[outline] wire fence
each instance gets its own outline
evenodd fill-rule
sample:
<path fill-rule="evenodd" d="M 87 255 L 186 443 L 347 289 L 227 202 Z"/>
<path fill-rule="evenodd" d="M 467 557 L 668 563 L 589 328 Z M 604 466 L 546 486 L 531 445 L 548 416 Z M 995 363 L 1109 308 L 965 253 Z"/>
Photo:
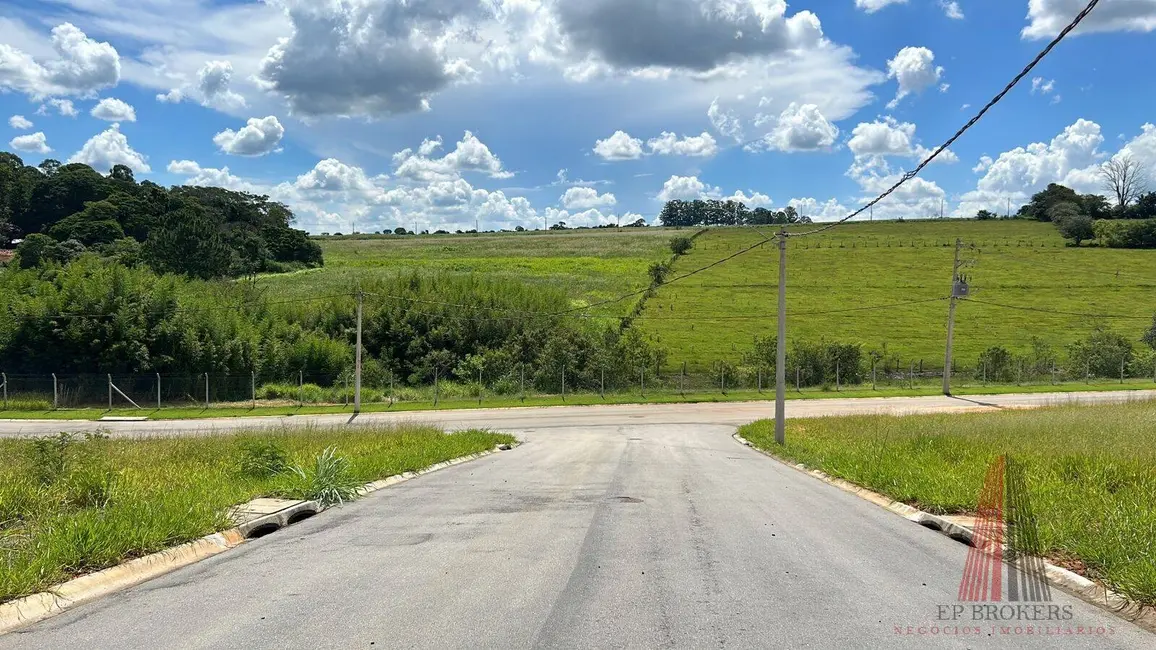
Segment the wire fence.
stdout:
<path fill-rule="evenodd" d="M 775 366 L 751 366 L 722 361 L 688 370 L 686 366 L 640 367 L 629 373 L 619 370 L 613 374 L 588 367 L 577 373 L 564 367 L 537 367 L 527 363 L 499 373 L 485 373 L 467 378 L 440 371 L 420 382 L 389 374 L 374 381 L 362 381 L 362 403 L 427 405 L 503 403 L 584 397 L 593 400 L 705 399 L 742 393 L 754 399 L 775 394 Z M 290 377 L 265 378 L 256 373 L 220 374 L 0 374 L 1 409 L 9 411 L 47 411 L 57 409 L 153 410 L 171 408 L 245 408 L 320 405 L 351 407 L 354 402 L 354 373 L 351 369 L 336 375 L 297 374 Z M 1014 362 L 992 367 L 985 364 L 968 367 L 956 366 L 950 375 L 953 388 L 1103 385 L 1107 383 L 1156 386 L 1156 357 L 1152 360 L 1126 359 L 1116 363 L 1083 366 Z M 843 392 L 931 391 L 942 384 L 943 368 L 914 360 L 863 361 L 853 368 L 800 366 L 789 362 L 785 372 L 788 391 L 799 394 Z"/>

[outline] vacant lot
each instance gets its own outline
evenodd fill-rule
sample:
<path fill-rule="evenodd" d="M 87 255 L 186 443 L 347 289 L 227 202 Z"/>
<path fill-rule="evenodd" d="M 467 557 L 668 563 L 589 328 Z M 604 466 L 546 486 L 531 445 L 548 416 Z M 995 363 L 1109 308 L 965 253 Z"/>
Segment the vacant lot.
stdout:
<path fill-rule="evenodd" d="M 286 275 L 266 277 L 261 281 L 287 297 L 349 292 L 353 291 L 359 277 L 418 270 L 476 273 L 565 288 L 577 305 L 589 303 L 647 287 L 649 283 L 647 268 L 653 262 L 670 257 L 668 242 L 675 231 L 657 228 L 630 228 L 578 231 L 537 232 L 442 236 L 395 236 L 324 238 L 320 240 L 325 258 L 326 268 Z M 626 301 L 596 313 L 618 314 L 628 312 L 634 302 Z"/>
<path fill-rule="evenodd" d="M 788 421 L 784 448 L 774 444 L 774 422 L 762 421 L 744 427 L 740 432 L 759 448 L 869 488 L 925 510 L 940 513 L 974 513 L 985 472 L 995 457 L 1006 454 L 1023 466 L 1031 505 L 1038 518 L 1041 551 L 1056 562 L 1074 568 L 1141 603 L 1156 604 L 1156 439 L 1156 401 L 1115 406 L 1059 407 L 1028 411 L 944 415 L 844 417 Z"/>
<path fill-rule="evenodd" d="M 447 434 L 430 427 L 377 427 L 353 429 L 300 429 L 235 436 L 176 439 L 115 440 L 63 436 L 37 440 L 0 440 L 0 541 L 0 602 L 36 592 L 72 577 L 183 543 L 231 526 L 227 513 L 230 507 L 263 495 L 334 501 L 355 496 L 355 489 L 366 482 L 426 467 L 450 459 L 490 449 L 498 443 L 514 442 L 510 436 L 478 431 Z"/>
<path fill-rule="evenodd" d="M 941 368 L 946 334 L 947 302 L 934 302 L 864 311 L 843 311 L 949 296 L 955 237 L 977 247 L 962 256 L 973 264 L 966 269 L 976 300 L 1044 310 L 1135 316 L 1135 320 L 1062 315 L 1008 309 L 976 303 L 964 303 L 957 309 L 956 363 L 972 367 L 981 351 L 996 344 L 1017 352 L 1030 348 L 1030 338 L 1037 335 L 1061 353 L 1066 344 L 1087 334 L 1097 322 L 1109 325 L 1137 341 L 1156 311 L 1156 251 L 1067 248 L 1051 224 L 1022 221 L 949 221 L 853 223 L 814 237 L 790 241 L 788 253 L 788 338 L 856 343 L 910 360 Z M 664 287 L 648 303 L 639 324 L 670 350 L 670 364 L 708 367 L 722 359 L 734 364 L 757 335 L 775 335 L 777 292 L 777 252 L 773 243 L 683 281 Z M 694 249 L 675 264 L 674 275 L 697 269 L 762 239 L 760 234 L 748 228 L 713 229 L 697 239 Z"/>

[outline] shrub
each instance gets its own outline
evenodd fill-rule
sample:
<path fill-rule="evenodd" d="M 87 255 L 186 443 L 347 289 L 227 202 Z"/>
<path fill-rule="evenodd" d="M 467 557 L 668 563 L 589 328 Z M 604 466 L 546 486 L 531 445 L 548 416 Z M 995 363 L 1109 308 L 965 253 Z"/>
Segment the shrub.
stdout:
<path fill-rule="evenodd" d="M 1068 346 L 1069 362 L 1071 366 L 1071 373 L 1078 376 L 1088 373 L 1096 377 L 1116 377 L 1120 375 L 1122 365 L 1126 371 L 1134 356 L 1133 343 L 1126 337 L 1104 327 L 1098 327 L 1086 337 Z"/>
<path fill-rule="evenodd" d="M 693 246 L 693 241 L 691 238 L 682 236 L 671 238 L 669 245 L 673 254 L 677 256 L 683 255 L 690 251 Z"/>
<path fill-rule="evenodd" d="M 1094 222 L 1093 228 L 1095 236 L 1101 244 L 1111 248 L 1156 248 L 1156 219 L 1146 219 L 1144 220 L 1099 220 Z"/>

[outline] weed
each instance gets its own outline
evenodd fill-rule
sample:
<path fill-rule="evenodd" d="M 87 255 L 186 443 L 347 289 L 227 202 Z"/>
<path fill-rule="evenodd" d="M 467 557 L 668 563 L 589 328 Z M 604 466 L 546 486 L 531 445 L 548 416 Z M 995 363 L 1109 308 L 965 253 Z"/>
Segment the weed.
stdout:
<path fill-rule="evenodd" d="M 288 453 L 278 441 L 267 438 L 244 440 L 240 445 L 237 467 L 238 473 L 247 477 L 261 479 L 272 477 L 285 471 L 288 467 Z"/>
<path fill-rule="evenodd" d="M 286 497 L 317 501 L 322 508 L 337 505 L 357 498 L 362 483 L 350 472 L 350 462 L 345 458 L 337 455 L 334 447 L 328 447 L 317 457 L 313 466 L 307 469 L 296 466 L 289 467 L 286 473 L 287 479 L 283 492 Z"/>

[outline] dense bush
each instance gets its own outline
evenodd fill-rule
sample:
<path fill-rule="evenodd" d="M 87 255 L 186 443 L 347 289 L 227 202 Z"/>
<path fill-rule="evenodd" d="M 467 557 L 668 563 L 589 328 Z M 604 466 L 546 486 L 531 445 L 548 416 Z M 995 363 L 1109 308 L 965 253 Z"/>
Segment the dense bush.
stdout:
<path fill-rule="evenodd" d="M 837 383 L 850 384 L 861 383 L 870 369 L 870 359 L 865 357 L 861 345 L 836 342 L 821 339 L 817 342 L 797 341 L 791 342 L 786 352 L 786 374 L 791 384 L 797 380 L 800 386 L 833 385 Z M 774 371 L 776 364 L 777 336 L 756 337 L 753 347 L 742 356 L 742 365 L 747 368 L 762 369 L 769 373 Z"/>
<path fill-rule="evenodd" d="M 1112 248 L 1156 248 L 1156 219 L 1145 219 L 1143 220 L 1100 220 L 1095 222 L 1093 227 L 1095 236 L 1102 245 Z"/>

